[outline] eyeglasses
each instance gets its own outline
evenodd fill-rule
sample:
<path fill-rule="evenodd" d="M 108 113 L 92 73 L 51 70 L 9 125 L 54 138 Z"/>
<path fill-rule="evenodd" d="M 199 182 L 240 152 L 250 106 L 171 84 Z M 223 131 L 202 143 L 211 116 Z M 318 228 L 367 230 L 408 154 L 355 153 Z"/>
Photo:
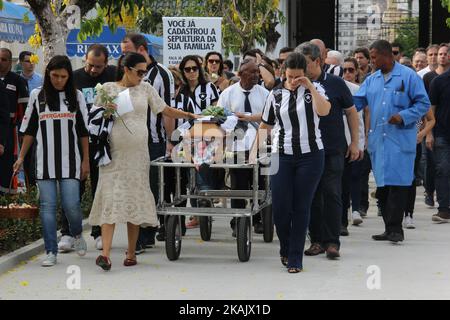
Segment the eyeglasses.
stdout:
<path fill-rule="evenodd" d="M 355 68 L 343 68 L 344 73 L 349 72 L 350 73 L 354 73 L 355 72 Z"/>
<path fill-rule="evenodd" d="M 30 63 L 30 60 L 24 60 L 21 62 L 26 63 Z"/>
<path fill-rule="evenodd" d="M 399 54 L 399 51 L 392 51 L 392 52 L 395 56 Z"/>
<path fill-rule="evenodd" d="M 142 78 L 143 77 L 144 77 L 147 72 L 147 70 L 140 70 L 133 67 L 130 67 L 130 69 L 131 69 L 135 71 L 136 71 L 137 75 Z"/>
<path fill-rule="evenodd" d="M 184 70 L 186 73 L 196 72 L 198 71 L 198 67 L 194 66 L 192 67 L 185 67 Z"/>
<path fill-rule="evenodd" d="M 208 63 L 215 64 L 220 64 L 221 62 L 221 60 L 219 59 L 208 59 Z"/>

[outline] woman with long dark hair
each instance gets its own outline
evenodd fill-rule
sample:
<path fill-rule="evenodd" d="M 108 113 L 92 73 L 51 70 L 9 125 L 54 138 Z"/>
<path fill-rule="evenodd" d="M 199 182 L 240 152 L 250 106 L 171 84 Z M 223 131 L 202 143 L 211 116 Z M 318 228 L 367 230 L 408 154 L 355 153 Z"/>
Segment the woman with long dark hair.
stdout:
<path fill-rule="evenodd" d="M 89 154 L 87 120 L 87 110 L 84 97 L 74 86 L 72 69 L 70 60 L 65 56 L 58 55 L 52 58 L 46 68 L 43 87 L 32 91 L 27 109 L 20 130 L 24 135 L 22 148 L 18 159 L 14 165 L 14 171 L 17 172 L 22 164 L 25 156 L 35 139 L 37 143 L 37 182 L 40 193 L 40 214 L 43 227 L 43 233 L 47 258 L 42 262 L 42 266 L 52 266 L 56 264 L 57 246 L 57 226 L 56 221 L 57 195 L 57 186 L 59 185 L 62 206 L 69 223 L 70 232 L 75 238 L 74 248 L 80 256 L 86 255 L 86 243 L 82 236 L 82 212 L 80 202 L 80 180 L 84 180 L 89 173 Z M 80 155 L 79 145 L 83 147 Z"/>
<path fill-rule="evenodd" d="M 205 57 L 205 71 L 209 76 L 209 78 L 219 91 L 219 93 L 223 92 L 230 84 L 224 72 L 224 66 L 222 54 L 218 52 L 208 52 Z"/>
<path fill-rule="evenodd" d="M 190 97 L 194 102 L 197 112 L 201 112 L 210 105 L 215 105 L 219 98 L 218 90 L 214 84 L 206 79 L 202 66 L 195 55 L 189 55 L 184 57 L 180 65 L 180 70 L 183 78 L 184 84 L 180 90 L 184 95 Z"/>
<path fill-rule="evenodd" d="M 96 260 L 96 264 L 104 270 L 111 270 L 110 252 L 116 223 L 126 223 L 128 231 L 128 248 L 123 265 L 132 266 L 137 264 L 135 252 L 139 231 L 139 226 L 158 226 L 155 203 L 149 182 L 150 160 L 148 149 L 148 141 L 147 114 L 149 106 L 155 114 L 161 113 L 166 116 L 173 118 L 182 118 L 193 119 L 197 117 L 193 114 L 169 107 L 159 96 L 156 90 L 148 83 L 142 80 L 147 72 L 147 64 L 145 59 L 141 54 L 129 52 L 119 60 L 120 77 L 117 82 L 110 82 L 103 85 L 104 89 L 112 96 L 117 95 L 123 91 L 128 89 L 133 110 L 122 115 L 122 119 L 115 119 L 109 137 L 111 159 L 109 163 L 99 168 L 99 178 L 97 190 L 89 219 L 91 225 L 100 225 L 102 229 L 103 252 Z M 93 119 L 101 108 L 97 108 L 90 112 Z M 98 95 L 94 105 L 99 106 L 101 102 Z M 113 104 L 108 107 L 118 107 Z"/>

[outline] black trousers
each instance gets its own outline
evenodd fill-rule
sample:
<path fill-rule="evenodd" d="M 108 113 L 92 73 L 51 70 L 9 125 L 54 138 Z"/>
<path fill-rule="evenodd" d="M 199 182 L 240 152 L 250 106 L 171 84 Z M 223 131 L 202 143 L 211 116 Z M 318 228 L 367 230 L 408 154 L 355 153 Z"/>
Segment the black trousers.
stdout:
<path fill-rule="evenodd" d="M 361 159 L 361 179 L 360 177 L 361 188 L 360 209 L 366 212 L 368 212 L 367 211 L 369 207 L 369 177 L 371 169 L 372 169 L 370 156 L 367 151 L 366 149 L 364 152 L 364 157 L 362 161 Z"/>
<path fill-rule="evenodd" d="M 416 197 L 416 179 L 418 176 L 418 171 L 420 170 L 420 166 L 422 150 L 421 144 L 418 144 L 416 150 L 416 156 L 415 160 L 414 169 L 415 179 L 413 179 L 412 185 L 409 187 L 408 196 L 405 212 L 405 216 L 410 216 L 412 219 L 413 215 Z"/>
<path fill-rule="evenodd" d="M 402 225 L 403 217 L 407 205 L 408 193 L 409 195 L 410 186 L 386 186 L 382 187 L 378 187 L 376 192 L 376 196 L 381 210 L 382 215 L 385 225 L 385 232 L 388 233 L 395 232 L 399 233 L 403 233 Z"/>
<path fill-rule="evenodd" d="M 253 190 L 253 169 L 230 169 L 230 174 L 231 190 Z M 246 208 L 246 200 L 236 199 L 231 199 L 231 208 Z M 265 177 L 259 174 L 258 179 L 259 190 L 265 190 Z M 261 222 L 261 214 L 257 214 L 253 216 L 253 225 Z M 230 222 L 231 229 L 234 229 L 236 221 L 234 217 Z"/>
<path fill-rule="evenodd" d="M 94 198 L 98 182 L 99 172 L 99 168 L 95 165 L 94 161 L 94 157 L 96 152 L 95 146 L 93 144 L 89 144 L 90 171 L 90 183 L 92 198 Z M 68 221 L 63 211 L 62 210 L 61 221 L 61 232 L 62 236 L 72 236 L 70 232 L 69 227 Z M 101 236 L 101 226 L 92 226 L 91 235 L 94 239 Z M 86 181 L 82 181 L 80 184 L 80 197 L 82 197 L 86 189 Z"/>
<path fill-rule="evenodd" d="M 345 163 L 344 170 L 342 178 L 342 210 L 343 208 L 342 217 L 342 226 L 348 227 L 348 209 L 352 206 L 352 212 L 360 210 L 361 184 L 361 169 L 363 160 L 350 162 L 349 161 L 350 158 L 346 158 Z"/>
<path fill-rule="evenodd" d="M 325 155 L 325 164 L 323 173 L 318 187 L 315 193 L 311 209 L 311 218 L 309 227 L 311 242 L 320 244 L 326 249 L 331 243 L 340 247 L 340 242 L 339 240 L 342 216 L 342 177 L 344 169 L 344 162 L 345 158 L 343 153 L 339 154 Z"/>

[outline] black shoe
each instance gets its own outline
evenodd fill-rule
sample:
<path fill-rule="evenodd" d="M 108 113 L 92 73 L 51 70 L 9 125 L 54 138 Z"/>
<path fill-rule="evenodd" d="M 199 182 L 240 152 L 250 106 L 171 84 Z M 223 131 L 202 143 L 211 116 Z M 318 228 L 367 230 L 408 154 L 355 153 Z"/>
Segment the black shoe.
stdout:
<path fill-rule="evenodd" d="M 159 229 L 158 234 L 156 236 L 156 240 L 159 241 L 165 241 L 165 230 L 164 226 L 161 226 Z"/>
<path fill-rule="evenodd" d="M 387 232 L 384 232 L 384 233 L 377 235 L 373 235 L 372 238 L 373 240 L 378 241 L 385 241 L 389 240 Z"/>
<path fill-rule="evenodd" d="M 257 234 L 263 234 L 264 232 L 263 224 L 261 222 L 257 222 L 256 224 L 255 222 L 254 228 L 254 232 Z"/>
<path fill-rule="evenodd" d="M 165 241 L 165 232 L 161 232 L 161 230 L 156 236 L 156 240 L 161 242 Z"/>
<path fill-rule="evenodd" d="M 136 250 L 135 254 L 138 255 L 145 252 L 145 249 L 143 245 L 142 247 L 142 244 L 138 241 L 136 245 L 136 249 L 135 252 Z"/>
<path fill-rule="evenodd" d="M 349 232 L 346 226 L 341 226 L 340 235 L 343 236 L 349 236 Z"/>
<path fill-rule="evenodd" d="M 434 195 L 432 194 L 426 194 L 425 199 L 425 204 L 429 207 L 434 207 L 435 205 L 434 199 Z"/>
<path fill-rule="evenodd" d="M 390 232 L 387 237 L 389 241 L 393 242 L 395 243 L 400 242 L 404 240 L 404 235 L 402 233 L 394 232 Z"/>

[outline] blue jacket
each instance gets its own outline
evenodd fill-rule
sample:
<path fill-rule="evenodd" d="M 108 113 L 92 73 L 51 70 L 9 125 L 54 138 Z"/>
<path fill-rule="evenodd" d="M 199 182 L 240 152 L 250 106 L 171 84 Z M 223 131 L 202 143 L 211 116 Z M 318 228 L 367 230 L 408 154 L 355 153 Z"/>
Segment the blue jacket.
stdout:
<path fill-rule="evenodd" d="M 389 186 L 411 186 L 414 176 L 414 161 L 416 154 L 416 141 L 417 133 L 416 122 L 427 113 L 430 106 L 430 102 L 421 79 L 413 70 L 396 62 L 394 67 L 386 82 L 383 74 L 379 70 L 365 80 L 354 97 L 354 101 L 358 111 L 368 105 L 370 112 L 370 125 L 368 135 L 368 151 L 370 155 L 376 183 L 378 187 Z M 387 123 L 393 114 L 399 114 L 404 122 L 400 126 Z"/>

